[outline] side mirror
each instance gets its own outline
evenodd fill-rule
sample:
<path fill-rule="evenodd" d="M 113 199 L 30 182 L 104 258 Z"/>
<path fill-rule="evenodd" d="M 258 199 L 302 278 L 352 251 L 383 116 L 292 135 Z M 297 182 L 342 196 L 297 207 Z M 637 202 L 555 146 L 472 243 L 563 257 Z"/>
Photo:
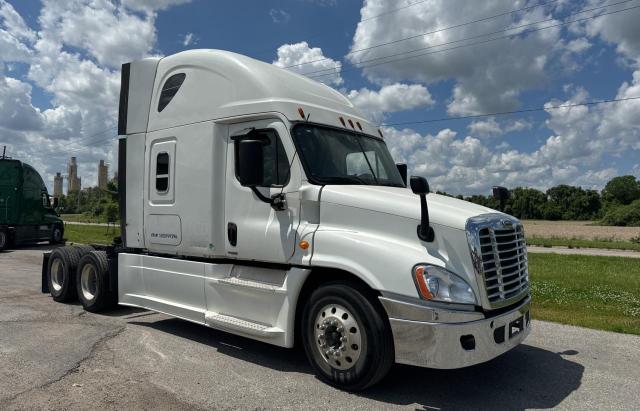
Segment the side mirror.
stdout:
<path fill-rule="evenodd" d="M 263 160 L 264 162 L 263 151 L 264 142 L 260 140 L 248 139 L 237 141 L 237 167 L 238 179 L 243 186 L 255 187 L 263 183 Z"/>
<path fill-rule="evenodd" d="M 417 228 L 417 234 L 420 240 L 427 242 L 433 242 L 435 237 L 434 231 L 429 222 L 428 206 L 426 200 L 426 196 L 430 190 L 428 182 L 424 177 L 416 176 L 412 176 L 410 180 L 410 185 L 413 193 L 420 196 L 421 212 L 421 221 Z"/>
<path fill-rule="evenodd" d="M 406 187 L 407 181 L 407 164 L 401 163 L 397 163 L 396 165 L 397 169 L 401 176 L 402 180 Z"/>
<path fill-rule="evenodd" d="M 425 195 L 430 192 L 429 185 L 427 181 L 424 177 L 416 176 L 412 176 L 410 180 L 410 185 L 412 190 L 414 194 L 421 195 Z"/>
<path fill-rule="evenodd" d="M 506 188 L 502 186 L 493 186 L 492 191 L 493 197 L 498 200 L 500 207 L 500 211 L 504 211 L 506 202 L 509 198 L 509 190 Z"/>

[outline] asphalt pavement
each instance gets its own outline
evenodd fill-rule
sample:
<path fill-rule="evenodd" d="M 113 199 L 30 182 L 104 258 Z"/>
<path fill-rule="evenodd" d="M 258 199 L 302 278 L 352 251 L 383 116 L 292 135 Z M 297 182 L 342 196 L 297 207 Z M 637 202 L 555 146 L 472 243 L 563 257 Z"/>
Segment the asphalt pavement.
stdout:
<path fill-rule="evenodd" d="M 388 377 L 370 390 L 356 394 L 339 391 L 319 381 L 313 374 L 301 350 L 279 348 L 144 310 L 120 308 L 105 314 L 86 313 L 78 304 L 59 304 L 40 292 L 41 248 L 0 252 L 0 409 L 332 409 L 491 409 L 510 410 L 533 409 L 639 409 L 637 395 L 640 391 L 640 337 L 534 321 L 532 333 L 523 344 L 493 361 L 465 369 L 446 371 L 396 365 Z"/>

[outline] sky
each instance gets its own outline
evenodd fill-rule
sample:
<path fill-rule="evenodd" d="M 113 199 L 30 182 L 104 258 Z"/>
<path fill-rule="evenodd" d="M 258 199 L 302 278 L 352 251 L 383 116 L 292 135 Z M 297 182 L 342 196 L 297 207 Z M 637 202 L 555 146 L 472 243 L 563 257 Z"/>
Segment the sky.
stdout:
<path fill-rule="evenodd" d="M 55 172 L 65 173 L 69 156 L 77 156 L 84 187 L 97 184 L 97 162 L 104 158 L 114 170 L 117 163 L 117 111 L 121 64 L 149 56 L 161 56 L 195 48 L 212 48 L 234 51 L 304 74 L 341 91 L 373 122 L 380 125 L 395 161 L 408 163 L 410 174 L 426 176 L 432 189 L 458 194 L 489 194 L 492 185 L 535 187 L 543 190 L 562 183 L 600 190 L 614 176 L 630 174 L 640 177 L 640 98 L 640 48 L 640 0 L 483 0 L 263 0 L 66 0 L 0 0 L 0 147 L 6 144 L 8 154 L 38 168 L 51 191 Z M 614 103 L 580 105 L 605 100 L 622 100 Z"/>

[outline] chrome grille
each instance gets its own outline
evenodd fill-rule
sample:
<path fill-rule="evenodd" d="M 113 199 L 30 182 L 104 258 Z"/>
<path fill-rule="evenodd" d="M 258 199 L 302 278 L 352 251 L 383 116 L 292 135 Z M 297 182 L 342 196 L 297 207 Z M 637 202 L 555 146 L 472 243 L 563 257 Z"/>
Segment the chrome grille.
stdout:
<path fill-rule="evenodd" d="M 522 225 L 518 220 L 499 214 L 490 214 L 470 219 L 467 225 L 467 232 L 476 271 L 484 286 L 483 290 L 485 302 L 492 308 L 502 307 L 518 300 L 529 290 L 528 270 L 526 244 Z"/>

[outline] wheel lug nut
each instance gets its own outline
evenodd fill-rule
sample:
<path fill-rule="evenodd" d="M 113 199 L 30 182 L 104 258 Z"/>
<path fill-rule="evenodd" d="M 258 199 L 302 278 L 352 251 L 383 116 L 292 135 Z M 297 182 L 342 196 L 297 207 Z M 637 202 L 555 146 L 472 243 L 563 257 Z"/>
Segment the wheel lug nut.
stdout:
<path fill-rule="evenodd" d="M 340 339 L 341 342 L 345 342 L 347 341 L 347 337 L 346 336 L 342 336 Z"/>
<path fill-rule="evenodd" d="M 341 351 L 346 351 L 346 346 L 344 345 L 341 346 Z"/>
<path fill-rule="evenodd" d="M 342 326 L 338 326 L 336 330 L 337 332 L 341 332 L 345 330 L 344 329 Z"/>

